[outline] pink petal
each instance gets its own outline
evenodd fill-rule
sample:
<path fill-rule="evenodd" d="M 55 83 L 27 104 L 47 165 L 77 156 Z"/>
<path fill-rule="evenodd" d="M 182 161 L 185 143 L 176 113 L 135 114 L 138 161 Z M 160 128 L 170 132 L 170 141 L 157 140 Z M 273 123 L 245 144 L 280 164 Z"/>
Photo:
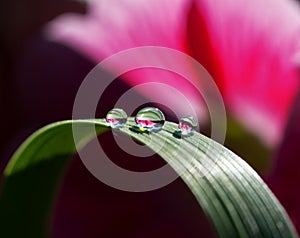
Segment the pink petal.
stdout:
<path fill-rule="evenodd" d="M 182 52 L 186 52 L 186 20 L 191 1 L 187 0 L 174 0 L 171 4 L 169 0 L 158 0 L 150 1 L 146 0 L 134 1 L 124 1 L 110 0 L 109 3 L 105 0 L 99 1 L 91 1 L 89 14 L 83 17 L 78 15 L 66 15 L 54 21 L 49 25 L 47 33 L 51 39 L 64 43 L 85 55 L 97 63 L 109 56 L 121 51 L 135 47 L 144 46 L 162 46 L 177 50 Z M 181 116 L 187 114 L 191 114 L 185 102 L 180 100 L 174 100 L 174 91 L 179 92 L 189 99 L 196 112 L 203 119 L 206 113 L 206 109 L 202 106 L 202 99 L 199 93 L 187 80 L 180 76 L 165 70 L 161 70 L 150 68 L 142 69 L 131 71 L 123 75 L 127 82 L 133 86 L 144 83 L 151 82 L 163 83 L 173 87 L 173 92 L 167 92 L 162 88 L 156 88 L 156 90 L 138 89 L 142 94 L 151 99 L 159 99 L 169 105 L 171 109 L 179 111 Z M 140 55 L 135 58 L 128 59 L 127 63 L 133 61 L 139 61 L 138 57 L 145 58 L 149 56 L 144 55 Z M 179 60 L 174 64 L 189 67 L 186 63 Z M 160 56 L 154 54 L 150 57 L 155 57 L 159 60 L 165 61 Z"/>
<path fill-rule="evenodd" d="M 295 58 L 296 54 L 299 50 L 300 28 L 300 10 L 296 2 L 283 0 L 275 1 L 270 0 L 262 1 L 252 1 L 234 0 L 214 1 L 196 0 L 195 8 L 191 11 L 189 23 L 190 45 L 192 55 L 204 65 L 214 77 L 220 87 L 229 109 L 233 113 L 253 132 L 257 134 L 270 145 L 277 144 L 283 131 L 291 103 L 295 95 L 298 83 L 297 74 L 297 64 Z"/>
<path fill-rule="evenodd" d="M 185 18 L 186 10 L 189 5 L 189 1 L 179 0 L 172 1 L 171 8 L 168 0 L 155 0 L 150 2 L 146 0 L 136 1 L 124 1 L 112 0 L 108 2 L 104 0 L 99 0 L 95 1 L 90 1 L 90 12 L 84 17 L 77 15 L 65 15 L 53 22 L 50 26 L 49 32 L 52 38 L 68 44 L 98 62 L 107 57 L 122 50 L 134 47 L 150 45 L 164 46 L 180 50 L 183 50 L 184 46 L 185 25 L 183 19 Z"/>

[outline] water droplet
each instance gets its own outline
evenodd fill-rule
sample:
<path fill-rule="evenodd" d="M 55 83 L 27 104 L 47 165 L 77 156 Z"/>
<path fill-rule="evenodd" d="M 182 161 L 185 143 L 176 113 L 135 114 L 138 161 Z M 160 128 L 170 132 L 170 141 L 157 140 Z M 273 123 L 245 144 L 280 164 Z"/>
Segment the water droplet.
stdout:
<path fill-rule="evenodd" d="M 185 117 L 182 117 L 179 121 L 178 128 L 180 129 L 181 133 L 183 136 L 187 136 L 192 135 L 197 127 L 197 122 L 193 117 L 189 116 Z"/>
<path fill-rule="evenodd" d="M 126 124 L 127 120 L 127 116 L 126 112 L 122 109 L 116 108 L 114 108 L 107 113 L 106 118 L 106 122 L 113 128 L 118 128 L 122 127 Z"/>
<path fill-rule="evenodd" d="M 165 120 L 164 114 L 157 108 L 151 107 L 148 107 L 141 109 L 137 114 L 135 118 L 137 125 L 140 129 L 150 131 L 157 131 L 161 130 L 164 124 Z"/>

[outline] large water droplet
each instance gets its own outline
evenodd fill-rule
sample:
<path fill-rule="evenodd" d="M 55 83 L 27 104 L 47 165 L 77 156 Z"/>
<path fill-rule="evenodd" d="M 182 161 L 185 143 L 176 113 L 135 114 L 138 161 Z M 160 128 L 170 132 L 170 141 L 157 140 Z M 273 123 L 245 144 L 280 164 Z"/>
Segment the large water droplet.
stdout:
<path fill-rule="evenodd" d="M 164 124 L 165 120 L 164 114 L 157 108 L 151 107 L 148 107 L 141 109 L 137 114 L 135 118 L 137 125 L 140 129 L 150 131 L 157 131 L 161 130 Z"/>
<path fill-rule="evenodd" d="M 122 127 L 126 124 L 127 120 L 127 116 L 126 112 L 122 109 L 116 108 L 114 108 L 107 113 L 106 118 L 106 122 L 113 128 L 118 128 Z"/>
<path fill-rule="evenodd" d="M 192 135 L 197 127 L 197 122 L 192 116 L 188 116 L 186 117 L 182 117 L 179 121 L 178 128 L 180 129 L 181 133 L 183 136 Z"/>

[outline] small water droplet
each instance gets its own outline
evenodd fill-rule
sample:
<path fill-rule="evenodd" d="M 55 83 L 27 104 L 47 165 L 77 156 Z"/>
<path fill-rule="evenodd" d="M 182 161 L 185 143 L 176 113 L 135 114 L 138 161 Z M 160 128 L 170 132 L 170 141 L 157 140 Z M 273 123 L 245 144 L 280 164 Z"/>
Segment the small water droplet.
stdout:
<path fill-rule="evenodd" d="M 148 107 L 141 109 L 137 114 L 135 118 L 137 125 L 140 129 L 150 131 L 157 131 L 161 130 L 164 124 L 165 120 L 164 114 L 157 108 L 151 107 Z"/>
<path fill-rule="evenodd" d="M 182 117 L 179 121 L 178 128 L 180 129 L 181 133 L 183 136 L 187 136 L 192 135 L 197 127 L 197 122 L 193 117 L 189 116 L 185 117 Z"/>
<path fill-rule="evenodd" d="M 127 116 L 126 112 L 122 109 L 116 108 L 114 108 L 107 113 L 106 118 L 106 122 L 113 128 L 118 128 L 122 127 L 126 124 L 127 120 Z"/>

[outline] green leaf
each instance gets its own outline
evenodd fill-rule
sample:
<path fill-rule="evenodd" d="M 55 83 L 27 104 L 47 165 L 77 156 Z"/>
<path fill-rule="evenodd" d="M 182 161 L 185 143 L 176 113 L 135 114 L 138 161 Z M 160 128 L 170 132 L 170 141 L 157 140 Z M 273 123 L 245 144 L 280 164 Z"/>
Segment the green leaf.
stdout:
<path fill-rule="evenodd" d="M 177 125 L 166 121 L 163 130 L 156 133 L 139 133 L 134 129 L 134 121 L 131 117 L 127 124 L 120 132 L 132 137 L 148 146 L 155 151 L 172 166 L 185 182 L 197 199 L 200 205 L 214 226 L 219 237 L 298 237 L 286 213 L 272 193 L 253 169 L 240 158 L 223 146 L 198 133 L 194 133 L 193 136 L 182 138 L 176 133 Z M 0 198 L 0 237 L 23 237 L 38 238 L 47 237 L 50 221 L 54 198 L 66 164 L 69 159 L 76 151 L 73 139 L 72 126 L 75 125 L 83 128 L 94 124 L 98 135 L 109 128 L 103 119 L 101 120 L 90 120 L 64 121 L 46 126 L 35 133 L 20 147 L 11 160 L 5 171 Z M 91 133 L 82 134 L 80 146 L 84 146 L 93 137 Z"/>

